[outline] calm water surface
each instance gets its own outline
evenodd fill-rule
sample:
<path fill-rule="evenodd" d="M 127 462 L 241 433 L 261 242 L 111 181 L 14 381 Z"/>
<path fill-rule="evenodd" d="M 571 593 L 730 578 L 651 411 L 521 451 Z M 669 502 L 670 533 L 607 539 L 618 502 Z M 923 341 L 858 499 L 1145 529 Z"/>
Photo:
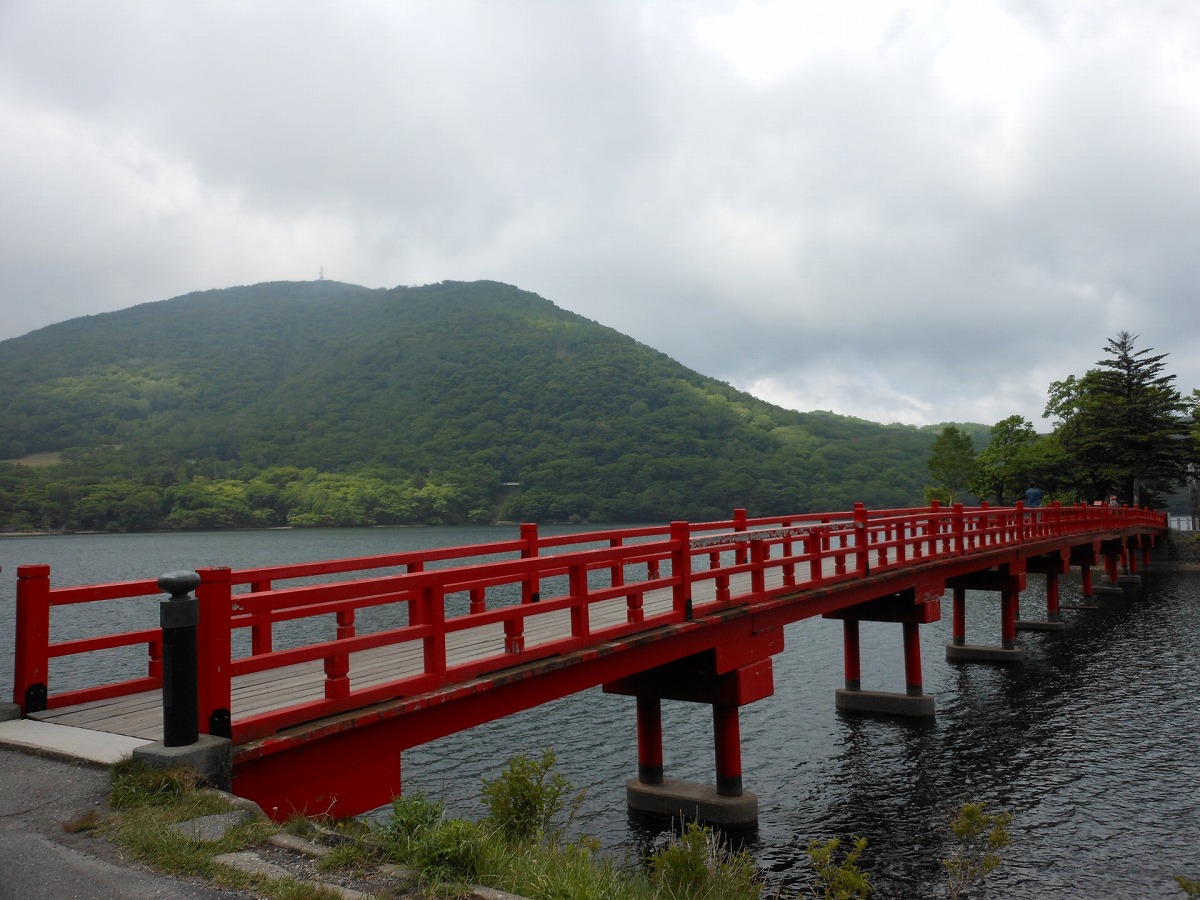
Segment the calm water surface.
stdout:
<path fill-rule="evenodd" d="M 745 842 L 773 884 L 798 889 L 805 881 L 808 840 L 861 834 L 870 840 L 865 860 L 881 897 L 944 897 L 940 859 L 952 852 L 947 823 L 961 802 L 973 800 L 1014 813 L 1013 844 L 991 882 L 993 897 L 1181 897 L 1171 875 L 1200 873 L 1200 574 L 1164 571 L 1148 573 L 1144 585 L 1091 611 L 1065 613 L 1072 627 L 1065 635 L 1019 634 L 1028 661 L 1020 667 L 951 666 L 944 659 L 950 617 L 922 629 L 925 689 L 937 698 L 937 719 L 924 725 L 848 717 L 834 711 L 833 693 L 842 681 L 840 624 L 812 619 L 787 628 L 785 651 L 775 658 L 775 695 L 741 710 L 745 786 L 760 796 L 760 824 Z M 563 772 L 588 794 L 577 823 L 617 854 L 632 857 L 663 834 L 626 814 L 623 785 L 637 770 L 633 699 L 592 691 L 406 753 L 404 787 L 444 798 L 453 814 L 477 815 L 480 779 L 495 776 L 510 755 L 555 749 Z M 516 527 L 0 538 L 0 687 L 7 698 L 12 689 L 13 596 L 17 563 L 49 562 L 55 584 L 121 580 L 216 564 L 238 567 L 514 538 Z M 712 782 L 712 717 L 707 706 L 665 703 L 664 750 L 667 776 Z M 863 623 L 863 687 L 870 689 L 904 689 L 900 626 Z M 90 615 L 149 625 L 158 621 L 155 603 L 129 601 L 103 610 L 65 610 L 53 623 L 56 640 L 88 631 Z M 999 605 L 990 595 L 968 597 L 968 641 L 998 642 Z M 1033 619 L 1044 598 L 1040 577 L 1030 576 L 1022 613 Z M 86 677 L 86 670 L 61 663 L 51 670 L 54 685 L 65 688 Z M 1065 578 L 1062 603 L 1079 603 L 1078 581 Z M 134 658 L 129 675 L 145 665 Z"/>

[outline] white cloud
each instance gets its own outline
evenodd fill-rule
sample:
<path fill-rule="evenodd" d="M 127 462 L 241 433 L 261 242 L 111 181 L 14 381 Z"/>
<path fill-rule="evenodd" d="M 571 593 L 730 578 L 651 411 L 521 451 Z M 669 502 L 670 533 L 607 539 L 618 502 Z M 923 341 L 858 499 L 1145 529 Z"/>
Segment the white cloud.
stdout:
<path fill-rule="evenodd" d="M 1200 383 L 1196 214 L 1200 199 L 1200 7 L 1163 0 L 1110 0 L 1082 5 L 1039 0 L 804 2 L 604 3 L 478 2 L 280 3 L 205 6 L 131 2 L 0 5 L 0 174 L 6 214 L 0 225 L 0 338 L 74 316 L 197 290 L 271 279 L 326 277 L 377 286 L 480 277 L 509 281 L 638 338 L 696 369 L 790 406 L 826 408 L 881 421 L 997 420 L 1018 411 L 1038 423 L 1048 381 L 1085 370 L 1119 329 L 1139 333 L 1174 365 L 1185 392 Z"/>

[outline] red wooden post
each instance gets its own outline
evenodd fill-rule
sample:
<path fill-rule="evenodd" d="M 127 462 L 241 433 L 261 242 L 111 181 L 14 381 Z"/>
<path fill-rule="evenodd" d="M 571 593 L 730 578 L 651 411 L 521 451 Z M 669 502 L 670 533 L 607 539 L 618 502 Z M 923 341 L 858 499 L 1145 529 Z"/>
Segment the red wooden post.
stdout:
<path fill-rule="evenodd" d="M 273 628 L 270 610 L 262 610 L 253 614 L 251 629 L 251 652 L 254 656 L 272 652 L 273 646 Z"/>
<path fill-rule="evenodd" d="M 148 641 L 148 677 L 161 680 L 163 671 L 162 659 L 163 643 L 161 638 Z"/>
<path fill-rule="evenodd" d="M 825 543 L 825 535 L 819 528 L 808 533 L 804 538 L 803 544 L 805 553 L 809 558 L 809 579 L 812 585 L 819 585 L 823 580 L 823 555 L 822 551 Z"/>
<path fill-rule="evenodd" d="M 938 546 L 938 535 L 940 528 L 940 519 L 939 515 L 940 507 L 940 501 L 936 498 L 931 500 L 930 509 L 930 515 L 927 520 L 926 527 L 927 547 L 929 555 L 936 555 Z"/>
<path fill-rule="evenodd" d="M 433 634 L 424 640 L 424 658 L 426 674 L 435 676 L 438 682 L 444 681 L 447 671 L 444 591 L 442 585 L 428 585 L 421 588 L 419 602 L 421 610 L 421 624 L 434 625 Z"/>
<path fill-rule="evenodd" d="M 670 525 L 671 540 L 673 544 L 672 555 L 672 577 L 673 611 L 682 615 L 685 621 L 692 621 L 692 586 L 690 532 L 690 525 L 684 521 L 673 521 Z"/>
<path fill-rule="evenodd" d="M 962 504 L 957 502 L 953 504 L 951 520 L 951 528 L 949 538 L 952 542 L 952 552 L 956 555 L 962 555 L 966 550 L 965 517 Z"/>
<path fill-rule="evenodd" d="M 713 704 L 714 740 L 715 751 L 716 789 L 719 796 L 738 797 L 743 794 L 740 741 L 739 710 L 735 704 Z"/>
<path fill-rule="evenodd" d="M 923 695 L 923 685 L 921 665 L 921 650 L 919 632 L 919 625 L 915 622 L 902 622 L 904 649 L 906 684 L 906 692 L 908 696 L 918 697 Z"/>
<path fill-rule="evenodd" d="M 644 592 L 640 590 L 633 590 L 627 597 L 627 621 L 631 624 L 638 624 L 644 622 L 644 609 L 643 604 Z"/>
<path fill-rule="evenodd" d="M 13 702 L 20 706 L 24 714 L 45 711 L 48 707 L 49 657 L 50 568 L 48 564 L 18 565 L 15 622 L 15 654 Z"/>
<path fill-rule="evenodd" d="M 793 554 L 793 544 L 791 526 L 791 521 L 784 519 L 782 525 L 785 535 L 782 546 L 782 553 L 784 558 L 789 561 L 784 563 L 783 572 L 783 581 L 784 585 L 791 586 L 795 584 L 795 563 L 790 561 Z"/>
<path fill-rule="evenodd" d="M 953 587 L 952 644 L 961 646 L 965 645 L 966 629 L 965 604 L 965 589 L 960 587 Z"/>
<path fill-rule="evenodd" d="M 472 587 L 469 592 L 470 601 L 469 612 L 473 614 L 486 611 L 486 589 L 482 587 Z"/>
<path fill-rule="evenodd" d="M 1084 597 L 1088 598 L 1093 596 L 1094 592 L 1091 568 L 1089 564 L 1085 562 L 1081 564 L 1081 590 Z"/>
<path fill-rule="evenodd" d="M 504 620 L 505 648 L 505 653 L 519 653 L 524 651 L 524 616 L 516 616 Z"/>
<path fill-rule="evenodd" d="M 843 622 L 844 667 L 845 673 L 845 685 L 847 690 L 858 691 L 861 687 L 861 668 L 859 620 L 847 618 Z"/>
<path fill-rule="evenodd" d="M 861 575 L 869 574 L 870 565 L 869 552 L 868 514 L 864 505 L 860 502 L 856 502 L 854 506 L 853 517 L 855 540 L 856 572 Z"/>
<path fill-rule="evenodd" d="M 582 564 L 573 564 L 569 570 L 569 589 L 572 602 L 570 613 L 572 636 L 582 643 L 586 641 L 590 632 L 587 567 Z"/>
<path fill-rule="evenodd" d="M 721 603 L 726 603 L 730 600 L 729 583 L 729 575 L 722 573 L 715 576 L 715 599 Z M 712 551 L 709 555 L 710 570 L 720 568 L 720 557 L 721 555 L 719 551 Z"/>
<path fill-rule="evenodd" d="M 733 521 L 734 525 L 734 531 L 744 533 L 747 529 L 747 515 L 745 509 L 735 509 Z M 736 563 L 740 565 L 747 563 L 747 551 L 744 543 L 738 542 L 736 546 L 735 557 Z"/>
<path fill-rule="evenodd" d="M 355 609 L 337 610 L 336 617 L 336 638 L 339 640 L 354 638 L 356 634 Z"/>
<path fill-rule="evenodd" d="M 271 611 L 267 609 L 255 613 L 251 627 L 251 651 L 253 655 L 257 655 L 271 652 L 273 648 L 273 625 Z M 272 582 L 268 580 L 250 582 L 250 593 L 266 592 L 272 590 Z"/>
<path fill-rule="evenodd" d="M 326 699 L 343 699 L 349 697 L 350 693 L 349 664 L 349 655 L 345 653 L 340 653 L 324 658 L 325 681 L 324 686 L 324 692 Z"/>
<path fill-rule="evenodd" d="M 523 523 L 520 527 L 520 536 L 525 545 L 521 551 L 521 558 L 526 559 L 538 557 L 538 527 L 536 523 Z M 537 579 L 532 570 L 522 583 L 522 603 L 537 603 L 540 599 L 540 579 Z"/>
<path fill-rule="evenodd" d="M 753 540 L 750 545 L 750 560 L 752 565 L 751 574 L 751 591 L 758 596 L 765 592 L 765 573 L 766 563 L 769 557 L 769 548 L 765 540 Z"/>
<path fill-rule="evenodd" d="M 638 695 L 636 699 L 637 705 L 638 769 L 638 781 L 644 784 L 662 784 L 664 775 L 662 736 L 661 700 L 656 697 Z"/>
<path fill-rule="evenodd" d="M 623 562 L 616 562 L 610 568 L 611 586 L 621 586 L 625 583 L 624 574 L 624 566 Z M 615 538 L 611 538 L 609 542 L 610 548 L 616 549 L 622 546 L 622 540 L 619 536 Z"/>
<path fill-rule="evenodd" d="M 196 570 L 202 580 L 196 590 L 198 606 L 197 645 L 198 723 L 200 732 L 227 738 L 232 737 L 231 646 L 232 589 L 230 581 L 231 573 L 229 567 L 203 567 Z"/>

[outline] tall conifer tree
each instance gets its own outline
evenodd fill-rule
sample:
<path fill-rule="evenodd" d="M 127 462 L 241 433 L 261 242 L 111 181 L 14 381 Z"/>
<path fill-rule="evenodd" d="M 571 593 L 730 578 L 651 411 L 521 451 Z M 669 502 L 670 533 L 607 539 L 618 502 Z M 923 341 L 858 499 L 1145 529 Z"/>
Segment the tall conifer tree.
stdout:
<path fill-rule="evenodd" d="M 1165 373 L 1164 354 L 1153 354 L 1151 348 L 1136 350 L 1137 336 L 1123 330 L 1104 347 L 1108 356 L 1078 380 L 1074 376 L 1052 385 L 1047 414 L 1059 416 L 1058 433 L 1064 447 L 1079 464 L 1079 488 L 1091 500 L 1110 490 L 1124 503 L 1142 503 L 1143 495 L 1172 490 L 1186 480 L 1188 463 L 1194 458 L 1195 447 L 1190 433 L 1189 406 L 1174 385 L 1175 375 Z"/>

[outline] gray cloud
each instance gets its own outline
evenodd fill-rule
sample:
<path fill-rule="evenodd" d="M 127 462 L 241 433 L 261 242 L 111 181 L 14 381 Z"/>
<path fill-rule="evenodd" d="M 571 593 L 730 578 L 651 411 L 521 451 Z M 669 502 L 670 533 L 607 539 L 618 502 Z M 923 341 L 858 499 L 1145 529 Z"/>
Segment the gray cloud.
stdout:
<path fill-rule="evenodd" d="M 1200 319 L 1195 312 L 1200 195 L 1200 8 L 1167 0 L 1075 5 L 997 0 L 961 6 L 891 0 L 855 4 L 758 2 L 450 2 L 428 3 L 11 3 L 0 5 L 0 169 L 6 215 L 0 221 L 0 338 L 72 317 L 213 287 L 318 275 L 375 286 L 482 277 L 512 282 L 630 335 L 703 372 L 789 406 L 827 409 L 884 422 L 992 421 L 1017 412 L 1039 424 L 1048 381 L 1083 372 L 1122 328 L 1165 353 L 1185 393 L 1200 384 Z"/>

